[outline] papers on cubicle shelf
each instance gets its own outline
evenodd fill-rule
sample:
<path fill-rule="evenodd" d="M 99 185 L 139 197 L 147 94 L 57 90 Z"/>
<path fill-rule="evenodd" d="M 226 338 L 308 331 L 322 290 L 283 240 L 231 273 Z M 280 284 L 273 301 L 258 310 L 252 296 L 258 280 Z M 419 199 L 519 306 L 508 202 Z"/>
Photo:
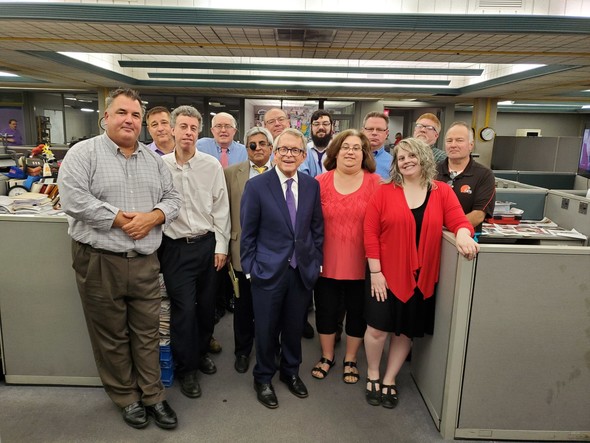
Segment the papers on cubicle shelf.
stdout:
<path fill-rule="evenodd" d="M 491 224 L 484 223 L 482 227 L 482 235 L 489 236 L 516 237 L 520 238 L 535 237 L 563 237 L 583 240 L 587 240 L 587 236 L 574 229 L 568 230 L 559 227 L 554 223 L 549 220 L 549 222 L 534 224 L 531 223 L 527 224 L 513 225 Z"/>
<path fill-rule="evenodd" d="M 538 227 L 551 228 L 556 228 L 559 226 L 554 222 L 545 216 L 543 219 L 539 221 L 535 220 L 521 220 L 521 224 L 533 224 Z"/>
<path fill-rule="evenodd" d="M 561 229 L 557 229 L 557 230 L 553 229 L 549 230 L 551 234 L 557 236 L 570 238 L 583 240 L 587 240 L 588 238 L 586 235 L 574 229 L 570 230 Z"/>

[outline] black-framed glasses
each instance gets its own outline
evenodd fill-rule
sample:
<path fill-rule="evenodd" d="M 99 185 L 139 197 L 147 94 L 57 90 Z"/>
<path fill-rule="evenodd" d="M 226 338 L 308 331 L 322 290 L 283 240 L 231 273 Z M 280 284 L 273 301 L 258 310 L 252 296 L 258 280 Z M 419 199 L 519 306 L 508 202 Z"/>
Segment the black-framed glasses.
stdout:
<path fill-rule="evenodd" d="M 383 133 L 387 131 L 389 129 L 387 128 L 379 128 L 373 127 L 369 128 L 367 127 L 363 127 L 364 131 L 370 133 L 375 132 L 379 133 Z"/>
<path fill-rule="evenodd" d="M 297 148 L 290 148 L 283 146 L 276 148 L 276 152 L 278 152 L 281 156 L 285 156 L 289 153 L 295 157 L 299 156 L 304 152 L 303 149 Z"/>
<path fill-rule="evenodd" d="M 420 123 L 415 123 L 414 125 L 415 129 L 419 129 L 417 130 L 423 129 L 429 131 L 433 131 L 438 134 L 438 130 L 434 126 L 430 125 L 424 125 Z"/>
<path fill-rule="evenodd" d="M 316 121 L 312 123 L 312 124 L 313 127 L 317 128 L 321 126 L 325 128 L 327 128 L 331 126 L 331 122 L 320 122 Z"/>
<path fill-rule="evenodd" d="M 452 188 L 454 187 L 454 183 L 456 178 L 459 174 L 458 172 L 454 171 L 450 171 L 449 175 L 450 179 L 451 180 L 447 181 L 447 184 Z"/>

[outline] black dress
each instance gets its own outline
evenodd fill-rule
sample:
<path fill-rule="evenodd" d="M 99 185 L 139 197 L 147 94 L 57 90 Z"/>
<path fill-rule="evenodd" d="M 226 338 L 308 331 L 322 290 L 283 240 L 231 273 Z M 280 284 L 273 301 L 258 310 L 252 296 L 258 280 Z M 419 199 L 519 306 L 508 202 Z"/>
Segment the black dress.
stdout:
<path fill-rule="evenodd" d="M 433 295 L 426 300 L 417 286 L 412 296 L 406 303 L 402 302 L 387 288 L 387 300 L 379 303 L 371 294 L 370 274 L 367 268 L 365 291 L 365 318 L 369 326 L 382 331 L 392 332 L 396 335 L 405 335 L 410 338 L 417 337 L 422 337 L 426 334 L 433 334 L 436 288 Z M 411 210 L 416 224 L 416 246 L 418 247 L 424 214 L 431 194 L 429 189 L 423 204 L 419 207 Z"/>

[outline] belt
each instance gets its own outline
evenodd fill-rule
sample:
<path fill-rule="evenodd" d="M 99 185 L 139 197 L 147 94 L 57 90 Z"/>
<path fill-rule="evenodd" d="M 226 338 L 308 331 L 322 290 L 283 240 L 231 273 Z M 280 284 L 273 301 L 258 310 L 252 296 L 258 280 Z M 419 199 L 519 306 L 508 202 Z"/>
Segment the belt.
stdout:
<path fill-rule="evenodd" d="M 214 236 L 214 234 L 212 231 L 208 231 L 207 233 L 195 236 L 187 237 L 182 237 L 175 239 L 169 238 L 168 236 L 169 239 L 174 241 L 179 242 L 190 244 L 197 243 L 204 240 Z"/>
<path fill-rule="evenodd" d="M 115 252 L 107 250 L 96 248 L 93 247 L 87 244 L 79 242 L 79 244 L 85 246 L 91 250 L 102 254 L 117 256 L 128 259 L 147 256 L 145 254 L 141 254 L 133 250 L 124 252 Z"/>

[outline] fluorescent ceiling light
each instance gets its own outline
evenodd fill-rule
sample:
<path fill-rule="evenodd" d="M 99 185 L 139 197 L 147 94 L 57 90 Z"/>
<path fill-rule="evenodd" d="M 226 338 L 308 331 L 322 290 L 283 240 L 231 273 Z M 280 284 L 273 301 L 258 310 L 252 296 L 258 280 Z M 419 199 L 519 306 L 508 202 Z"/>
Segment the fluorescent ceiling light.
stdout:
<path fill-rule="evenodd" d="M 512 105 L 516 102 L 509 100 L 505 100 L 507 101 L 501 101 L 496 104 L 500 105 Z"/>
<path fill-rule="evenodd" d="M 18 75 L 2 71 L 0 71 L 0 77 L 19 77 Z"/>
<path fill-rule="evenodd" d="M 590 109 L 590 105 L 584 105 L 583 104 L 582 109 Z"/>
<path fill-rule="evenodd" d="M 83 112 L 95 112 L 95 110 L 94 109 L 86 108 L 81 108 L 80 110 Z"/>

